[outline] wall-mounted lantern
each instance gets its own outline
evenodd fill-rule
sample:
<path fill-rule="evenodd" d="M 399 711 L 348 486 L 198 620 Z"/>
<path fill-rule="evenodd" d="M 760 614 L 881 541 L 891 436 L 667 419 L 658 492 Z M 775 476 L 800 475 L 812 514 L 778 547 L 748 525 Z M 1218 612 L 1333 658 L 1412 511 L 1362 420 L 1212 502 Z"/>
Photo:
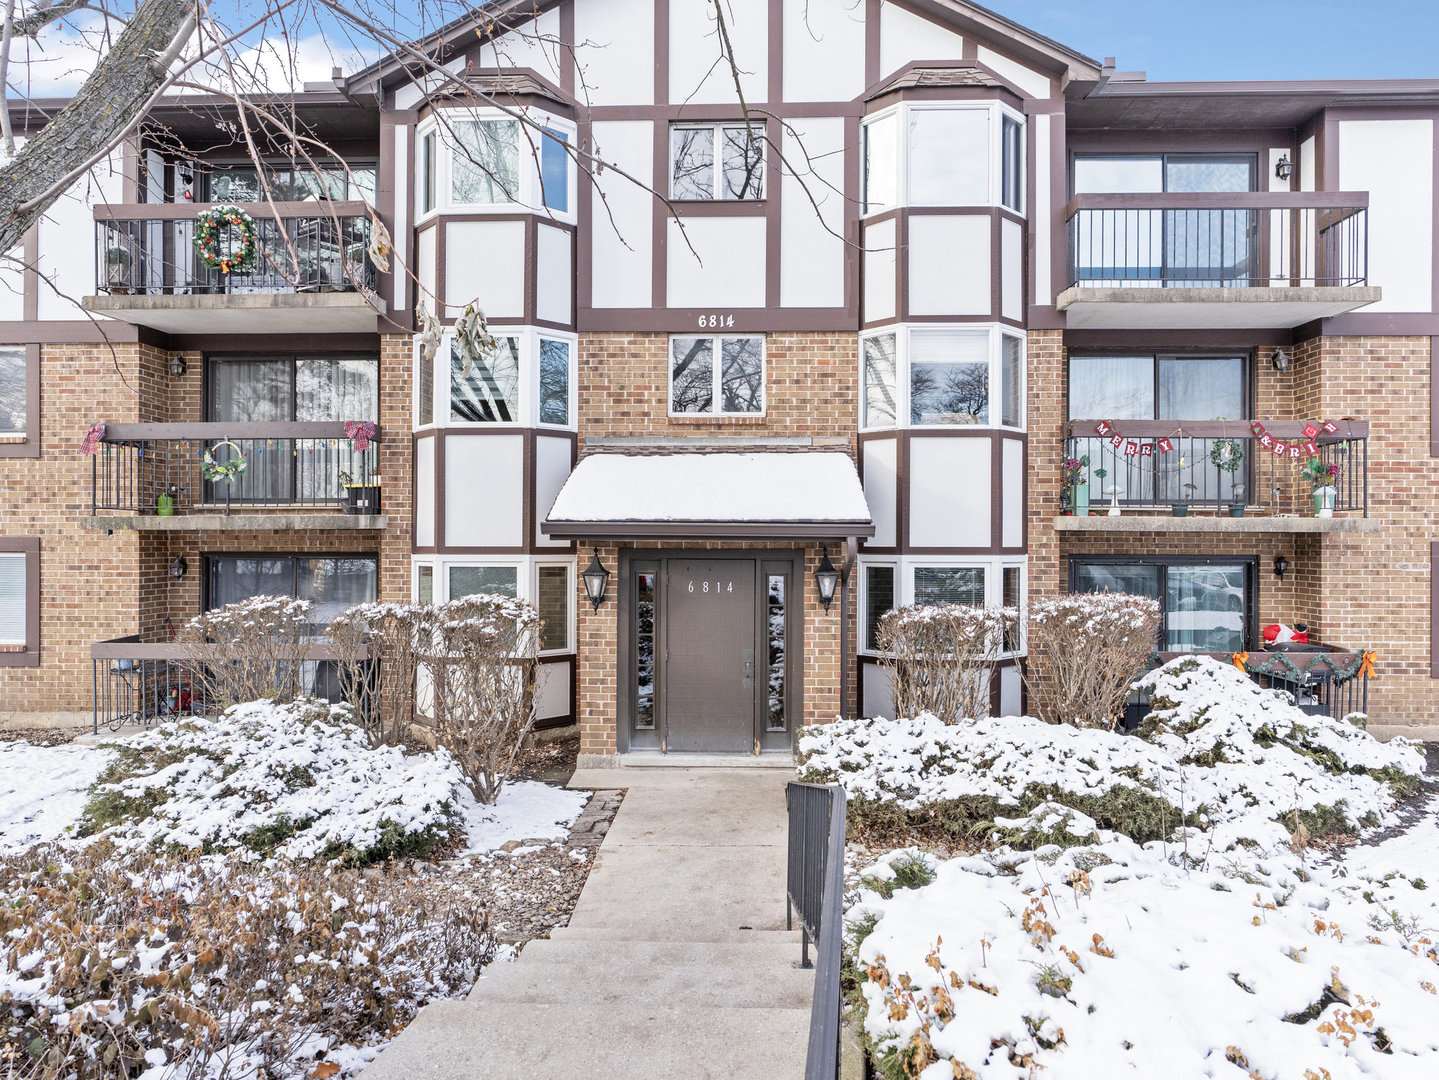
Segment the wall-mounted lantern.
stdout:
<path fill-rule="evenodd" d="M 587 596 L 591 602 L 596 612 L 604 601 L 610 572 L 602 565 L 598 557 L 598 551 L 595 547 L 592 561 L 582 575 Z"/>

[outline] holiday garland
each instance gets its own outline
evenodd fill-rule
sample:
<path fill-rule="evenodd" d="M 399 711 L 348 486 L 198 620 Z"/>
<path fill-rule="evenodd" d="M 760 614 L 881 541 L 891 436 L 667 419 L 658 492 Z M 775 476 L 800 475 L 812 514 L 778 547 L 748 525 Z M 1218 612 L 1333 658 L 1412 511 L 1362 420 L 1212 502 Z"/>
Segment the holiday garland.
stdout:
<path fill-rule="evenodd" d="M 254 269 L 257 255 L 257 236 L 254 219 L 236 205 L 224 205 L 201 211 L 197 216 L 194 244 L 201 261 L 208 269 L 219 270 L 222 274 L 241 273 Z M 220 242 L 221 230 L 228 227 L 239 228 L 238 246 L 232 243 L 222 250 Z"/>

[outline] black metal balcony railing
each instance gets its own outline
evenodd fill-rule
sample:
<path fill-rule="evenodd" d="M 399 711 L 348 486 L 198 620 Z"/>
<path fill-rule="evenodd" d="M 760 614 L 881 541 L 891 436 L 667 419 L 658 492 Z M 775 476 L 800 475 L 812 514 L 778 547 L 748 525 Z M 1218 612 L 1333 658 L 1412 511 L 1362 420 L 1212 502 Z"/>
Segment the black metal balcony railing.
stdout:
<path fill-rule="evenodd" d="M 1107 420 L 1111 435 L 1098 434 L 1099 420 L 1077 419 L 1069 422 L 1065 456 L 1074 459 L 1090 458 L 1080 477 L 1087 483 L 1091 513 L 1104 513 L 1102 504 L 1118 503 L 1123 509 L 1180 503 L 1214 507 L 1236 503 L 1273 515 L 1311 515 L 1315 512 L 1314 485 L 1304 476 L 1303 423 L 1295 421 L 1263 421 L 1267 436 L 1287 446 L 1284 456 L 1277 455 L 1250 430 L 1249 421 Z M 1367 421 L 1343 420 L 1336 422 L 1339 431 L 1314 437 L 1320 463 L 1338 465 L 1333 510 L 1368 515 Z M 1222 469 L 1213 459 L 1237 447 L 1240 452 L 1237 469 Z M 1119 436 L 1125 445 L 1114 448 L 1111 437 Z M 1167 438 L 1171 449 L 1165 453 L 1158 443 Z M 1227 448 L 1220 445 L 1225 439 L 1235 444 Z"/>
<path fill-rule="evenodd" d="M 226 703 L 207 700 L 204 687 L 212 681 L 196 675 L 195 665 L 233 663 L 217 650 L 215 657 L 197 658 L 193 649 L 173 640 L 145 643 L 138 634 L 93 643 L 90 649 L 92 661 L 92 726 L 97 734 L 103 726 L 113 731 L 129 725 L 147 725 L 192 715 L 215 715 Z M 344 701 L 340 656 L 318 626 L 312 643 L 305 648 L 300 684 L 304 692 L 333 702 Z M 353 655 L 364 661 L 369 655 L 366 650 Z"/>
<path fill-rule="evenodd" d="M 365 451 L 357 450 L 345 435 L 343 422 L 223 423 L 111 425 L 92 463 L 91 496 L 92 514 L 123 511 L 150 516 L 167 512 L 179 515 L 231 507 L 320 507 L 340 504 L 346 497 L 345 484 L 364 485 L 374 483 L 378 472 L 378 449 L 373 441 Z M 247 468 L 232 479 L 206 480 L 203 471 L 205 452 L 222 464 L 242 454 Z"/>
<path fill-rule="evenodd" d="M 257 263 L 250 272 L 226 274 L 203 265 L 194 246 L 196 216 L 204 204 L 104 205 L 96 207 L 96 291 L 113 295 L 188 295 L 341 291 L 362 292 L 375 288 L 376 274 L 367 254 L 371 228 L 368 210 L 362 202 L 303 202 L 242 205 L 254 218 L 258 251 Z"/>
<path fill-rule="evenodd" d="M 1195 193 L 1078 195 L 1067 206 L 1070 285 L 1095 287 L 1353 287 L 1367 284 L 1367 193 L 1326 192 L 1282 193 Z"/>

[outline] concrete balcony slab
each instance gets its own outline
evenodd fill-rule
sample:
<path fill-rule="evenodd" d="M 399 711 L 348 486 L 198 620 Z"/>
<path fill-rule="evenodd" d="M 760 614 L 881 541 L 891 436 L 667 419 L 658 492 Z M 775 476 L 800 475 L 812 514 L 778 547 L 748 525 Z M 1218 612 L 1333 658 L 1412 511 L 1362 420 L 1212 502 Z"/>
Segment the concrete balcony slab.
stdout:
<path fill-rule="evenodd" d="M 1358 309 L 1381 299 L 1381 288 L 1372 286 L 1339 287 L 1335 286 L 1169 287 L 1117 286 L 1071 286 L 1060 293 L 1055 306 L 1067 316 L 1067 329 L 1200 329 L 1291 328 Z"/>
<path fill-rule="evenodd" d="M 1059 516 L 1052 519 L 1055 530 L 1062 533 L 1120 533 L 1153 532 L 1235 534 L 1241 533 L 1258 534 L 1374 533 L 1382 530 L 1380 519 L 1360 517 L 1266 516 L 1257 515 L 1237 517 L 1191 514 L 1184 517 L 1153 514 L 1124 514 L 1115 518 L 1106 514 L 1086 516 Z"/>
<path fill-rule="evenodd" d="M 140 531 L 173 532 L 274 530 L 278 531 L 313 530 L 377 531 L 387 528 L 387 515 L 355 515 L 340 513 L 291 512 L 270 512 L 250 513 L 242 512 L 229 515 L 218 513 L 201 513 L 170 516 L 140 515 L 88 516 L 80 518 L 80 529 L 93 532 Z"/>
<path fill-rule="evenodd" d="M 377 318 L 387 313 L 384 301 L 353 291 L 180 295 L 118 294 L 82 297 L 82 307 L 88 312 L 167 333 L 181 334 L 332 333 L 376 332 Z"/>

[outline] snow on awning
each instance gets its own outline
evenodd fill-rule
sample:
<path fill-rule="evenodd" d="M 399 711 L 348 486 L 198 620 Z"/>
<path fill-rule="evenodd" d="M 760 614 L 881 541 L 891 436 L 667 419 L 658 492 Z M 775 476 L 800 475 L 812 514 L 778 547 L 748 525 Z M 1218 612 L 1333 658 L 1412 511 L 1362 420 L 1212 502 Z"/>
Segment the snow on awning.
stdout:
<path fill-rule="evenodd" d="M 541 528 L 546 535 L 557 538 L 620 539 L 682 538 L 823 539 L 873 536 L 875 530 L 855 466 L 846 454 L 831 452 L 687 452 L 638 455 L 599 453 L 583 458 L 565 482 Z"/>

